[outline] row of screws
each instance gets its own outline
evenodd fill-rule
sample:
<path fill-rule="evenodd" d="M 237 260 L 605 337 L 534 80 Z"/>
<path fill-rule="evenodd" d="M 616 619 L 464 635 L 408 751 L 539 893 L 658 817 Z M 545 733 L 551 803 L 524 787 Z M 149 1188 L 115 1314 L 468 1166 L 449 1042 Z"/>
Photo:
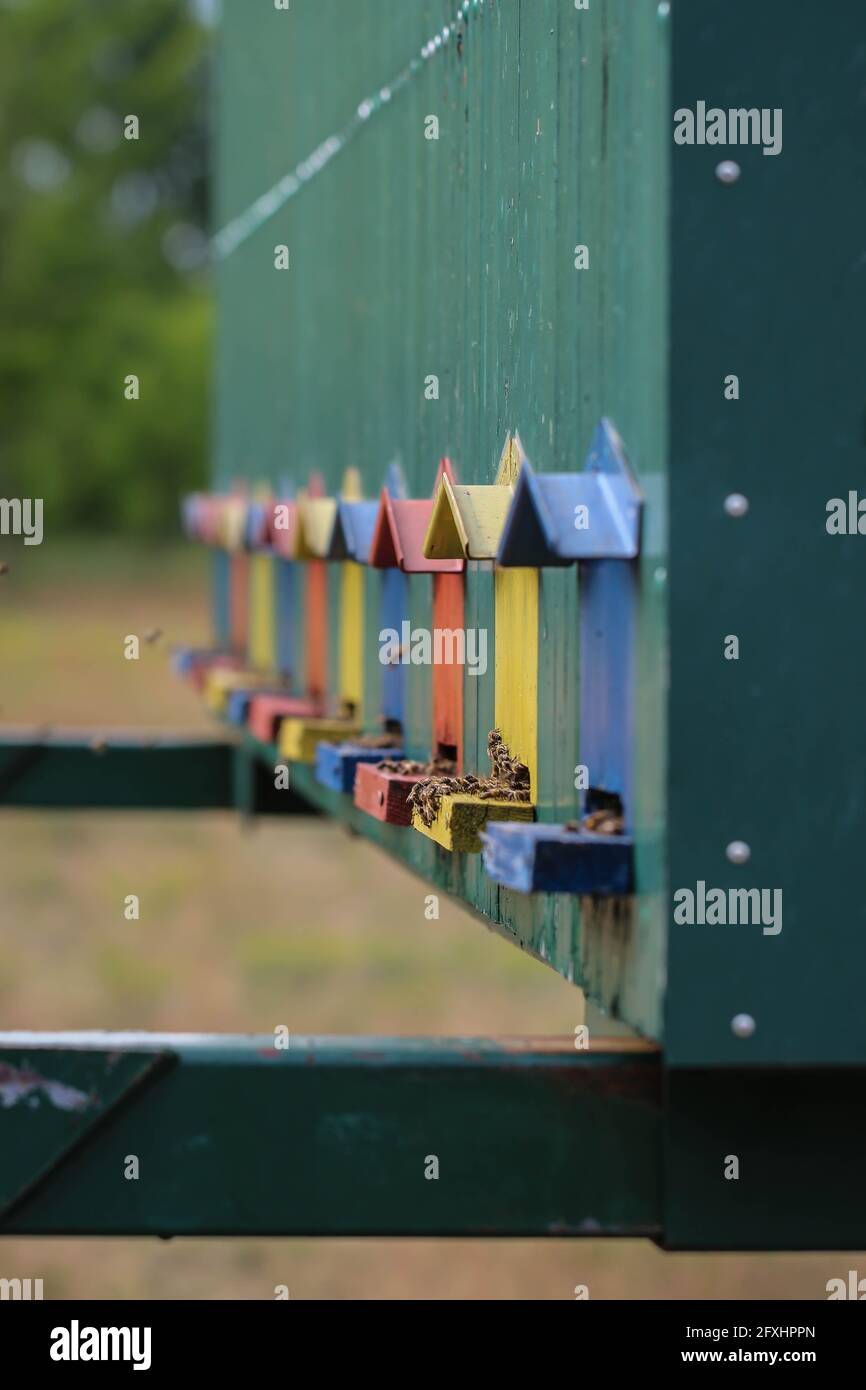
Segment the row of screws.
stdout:
<path fill-rule="evenodd" d="M 738 1013 L 731 1021 L 731 1029 L 736 1038 L 747 1039 L 753 1035 L 756 1029 L 756 1021 L 752 1015 L 745 1013 Z M 724 509 L 727 515 L 734 519 L 740 519 L 748 513 L 749 502 L 746 496 L 741 493 L 732 493 L 725 498 Z M 744 841 L 736 840 L 727 845 L 726 857 L 733 865 L 745 865 L 751 857 L 751 847 Z M 731 185 L 739 180 L 741 173 L 739 164 L 731 160 L 724 160 L 717 165 L 715 172 L 717 178 L 722 184 Z"/>

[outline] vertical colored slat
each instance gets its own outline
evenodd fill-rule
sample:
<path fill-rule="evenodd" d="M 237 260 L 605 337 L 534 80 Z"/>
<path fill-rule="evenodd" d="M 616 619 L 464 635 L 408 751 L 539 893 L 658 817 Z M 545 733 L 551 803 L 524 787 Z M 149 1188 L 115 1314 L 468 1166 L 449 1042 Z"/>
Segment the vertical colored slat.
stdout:
<path fill-rule="evenodd" d="M 312 560 L 305 564 L 305 627 L 306 679 L 307 693 L 313 696 L 324 696 L 327 691 L 328 665 L 327 639 L 328 625 L 328 576 L 326 563 L 321 560 Z"/>
<path fill-rule="evenodd" d="M 249 556 L 244 552 L 238 551 L 230 554 L 229 558 L 230 570 L 230 638 L 232 648 L 240 654 L 246 653 L 248 637 L 249 571 Z"/>
<path fill-rule="evenodd" d="M 403 621 L 408 619 L 408 589 L 406 576 L 401 570 L 394 569 L 382 571 L 380 622 L 381 629 L 393 629 L 401 634 Z M 402 662 L 384 665 L 382 677 L 382 716 L 385 720 L 398 722 L 403 727 L 405 717 L 406 666 Z"/>
<path fill-rule="evenodd" d="M 529 767 L 532 793 L 537 792 L 537 714 L 538 702 L 537 679 L 538 655 L 538 571 L 526 569 L 498 569 L 495 573 L 495 720 L 512 755 L 517 757 Z"/>
<path fill-rule="evenodd" d="M 298 676 L 295 667 L 296 637 L 296 567 L 292 562 L 278 558 L 274 562 L 275 569 L 274 574 L 276 601 L 274 621 L 275 633 L 276 667 L 280 674 Z"/>
<path fill-rule="evenodd" d="M 230 557 L 225 550 L 218 548 L 213 551 L 212 562 L 212 625 L 215 644 L 219 647 L 227 647 L 231 640 L 230 600 L 231 568 Z"/>
<path fill-rule="evenodd" d="M 337 645 L 338 693 L 341 703 L 359 717 L 363 717 L 365 609 L 365 585 L 363 567 L 354 561 L 345 561 L 340 566 L 339 602 Z M 341 486 L 341 497 L 347 501 L 360 501 L 363 495 L 361 477 L 357 468 L 350 466 L 343 475 Z"/>
<path fill-rule="evenodd" d="M 443 745 L 456 748 L 458 766 L 462 767 L 463 721 L 463 692 L 464 670 L 460 665 L 439 663 L 433 666 L 432 696 L 433 756 L 439 753 Z M 456 632 L 464 629 L 464 580 L 462 574 L 438 574 L 433 576 L 433 630 Z"/>
<path fill-rule="evenodd" d="M 347 561 L 340 566 L 339 692 L 340 700 L 359 714 L 363 706 L 363 652 L 364 630 L 364 571 L 361 565 L 353 561 Z"/>
<path fill-rule="evenodd" d="M 406 670 L 406 719 L 402 743 L 407 757 L 425 761 L 431 756 L 433 680 L 430 667 L 407 665 Z M 434 625 L 432 606 L 433 602 L 433 591 L 430 579 L 420 573 L 408 578 L 409 616 L 412 630 L 430 630 Z"/>
<path fill-rule="evenodd" d="M 252 666 L 259 670 L 271 671 L 276 667 L 275 635 L 275 560 L 270 554 L 257 553 L 251 556 L 249 562 L 249 600 L 250 604 L 249 655 Z"/>
<path fill-rule="evenodd" d="M 636 595 L 635 567 L 628 561 L 611 560 L 587 562 L 580 566 L 580 629 L 581 703 L 579 742 L 581 763 L 587 767 L 590 789 L 618 795 L 622 799 L 627 828 L 631 828 L 633 813 L 631 789 L 634 735 L 634 642 Z"/>

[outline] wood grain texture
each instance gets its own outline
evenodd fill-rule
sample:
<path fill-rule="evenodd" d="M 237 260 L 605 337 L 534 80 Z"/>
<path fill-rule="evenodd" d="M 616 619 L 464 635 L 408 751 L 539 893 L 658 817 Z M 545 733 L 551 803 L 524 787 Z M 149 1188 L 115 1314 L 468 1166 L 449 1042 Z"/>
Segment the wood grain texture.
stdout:
<path fill-rule="evenodd" d="M 558 896 L 522 897 L 490 881 L 477 856 L 444 855 L 426 838 L 364 818 L 399 858 L 486 916 L 495 927 L 652 1035 L 659 1036 L 668 902 L 664 885 L 666 592 L 654 576 L 667 563 L 663 511 L 667 437 L 667 243 L 671 149 L 668 74 L 669 24 L 659 18 L 657 0 L 595 0 L 587 13 L 559 0 L 500 0 L 471 15 L 460 43 L 450 42 L 328 168 L 217 270 L 216 480 L 225 490 L 237 475 L 266 476 L 275 488 L 288 469 L 300 486 L 309 467 L 321 467 L 334 496 L 347 465 L 360 468 L 366 497 L 378 496 L 386 463 L 400 459 L 411 497 L 428 497 L 436 461 L 447 454 L 463 486 L 491 485 L 507 433 L 517 430 L 537 474 L 580 470 L 600 417 L 614 420 L 648 501 L 638 589 L 634 836 L 639 898 L 632 921 L 616 921 L 585 902 Z M 220 57 L 217 222 L 222 225 L 307 155 L 425 44 L 457 7 L 429 0 L 295 0 L 289 24 L 275 24 L 272 9 L 226 0 Z M 539 582 L 537 817 L 562 824 L 580 812 L 573 771 L 579 760 L 579 634 L 575 572 L 544 570 Z M 484 769 L 486 736 L 494 724 L 495 658 L 491 651 L 487 676 L 464 680 L 464 764 Z M 430 755 L 432 685 L 429 669 L 405 667 L 406 752 L 418 758 Z M 466 573 L 465 623 L 495 633 L 493 574 L 472 561 Z M 381 675 L 372 630 L 364 655 L 370 727 L 381 707 Z M 412 576 L 407 605 L 413 625 L 432 624 L 430 581 Z M 292 270 L 274 271 L 276 243 L 290 246 Z M 440 140 L 424 140 L 424 119 L 432 111 L 440 117 Z M 590 270 L 574 269 L 577 243 L 590 247 Z M 425 378 L 439 377 L 439 400 L 425 398 Z M 304 627 L 299 625 L 299 679 L 304 676 Z"/>
<path fill-rule="evenodd" d="M 363 567 L 354 561 L 345 561 L 339 567 L 340 608 L 339 617 L 339 663 L 338 694 L 341 701 L 347 706 L 360 713 L 363 705 L 363 648 L 366 635 L 365 590 Z"/>
<path fill-rule="evenodd" d="M 354 790 L 354 802 L 357 807 L 379 821 L 407 827 L 411 824 L 412 810 L 407 797 L 418 780 L 414 777 L 385 771 L 374 765 L 360 764 L 356 772 Z"/>
<path fill-rule="evenodd" d="M 538 794 L 538 665 L 539 582 L 537 570 L 521 569 L 505 570 L 497 569 L 494 576 L 495 606 L 495 724 L 502 734 L 511 754 L 529 767 L 531 795 Z M 548 738 L 555 737 L 555 730 L 547 730 Z"/>
<path fill-rule="evenodd" d="M 482 849 L 481 832 L 490 821 L 533 821 L 534 809 L 530 804 L 456 794 L 443 796 L 435 819 L 428 828 L 415 811 L 412 818 L 413 828 L 453 853 L 479 855 Z"/>

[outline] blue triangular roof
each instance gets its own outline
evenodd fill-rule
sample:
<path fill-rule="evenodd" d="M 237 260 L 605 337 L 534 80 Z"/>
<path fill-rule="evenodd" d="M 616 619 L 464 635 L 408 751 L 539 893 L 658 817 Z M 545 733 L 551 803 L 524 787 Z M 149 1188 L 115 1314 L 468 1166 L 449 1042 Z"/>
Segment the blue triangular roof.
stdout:
<path fill-rule="evenodd" d="M 370 551 L 379 505 L 378 501 L 356 501 L 339 498 L 336 517 L 327 558 L 331 560 L 353 560 L 364 564 L 368 563 Z"/>
<path fill-rule="evenodd" d="M 497 563 L 504 566 L 561 566 L 585 559 L 632 559 L 638 554 L 642 495 L 628 464 L 620 437 L 611 422 L 603 417 L 595 431 L 587 457 L 585 471 L 578 473 L 536 474 L 526 461 L 519 477 L 499 545 Z"/>

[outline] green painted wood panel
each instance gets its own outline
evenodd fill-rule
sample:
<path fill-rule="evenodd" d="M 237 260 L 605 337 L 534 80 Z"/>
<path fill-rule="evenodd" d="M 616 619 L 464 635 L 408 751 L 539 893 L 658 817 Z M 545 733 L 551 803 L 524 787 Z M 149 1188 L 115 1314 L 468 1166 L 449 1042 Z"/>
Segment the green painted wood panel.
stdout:
<path fill-rule="evenodd" d="M 767 158 L 759 146 L 677 146 L 673 155 L 671 349 L 671 888 L 757 888 L 781 893 L 781 932 L 765 934 L 761 925 L 671 925 L 665 1050 L 678 1065 L 866 1063 L 862 884 L 866 747 L 862 611 L 866 582 L 866 537 L 827 534 L 827 500 L 864 487 L 864 379 L 862 341 L 866 312 L 866 143 L 864 139 L 864 10 L 859 0 L 840 0 L 820 13 L 779 0 L 706 6 L 675 5 L 672 106 L 782 109 L 782 151 Z M 743 170 L 738 182 L 724 186 L 713 175 L 719 158 L 734 158 Z M 735 521 L 724 512 L 724 498 L 735 491 L 749 497 L 749 514 Z M 747 865 L 729 863 L 725 847 L 738 839 L 752 848 Z M 751 1038 L 736 1037 L 730 1021 L 743 1012 L 756 1022 Z M 740 400 L 725 401 L 722 384 L 730 372 L 739 376 Z M 727 634 L 740 637 L 739 660 L 723 659 Z"/>
<path fill-rule="evenodd" d="M 4 1084 L 0 1225 L 1 1234 L 187 1235 L 500 1236 L 657 1235 L 661 1226 L 659 1056 L 649 1047 L 610 1040 L 605 1048 L 577 1053 L 569 1040 L 317 1038 L 292 1035 L 288 1047 L 275 1044 L 275 1035 L 0 1034 L 0 1071 Z M 123 1154 L 139 1157 L 141 1182 L 123 1179 Z M 431 1152 L 442 1165 L 437 1182 L 426 1181 L 425 1170 Z"/>
<path fill-rule="evenodd" d="M 219 333 L 215 379 L 215 478 L 221 485 L 237 477 L 275 481 L 288 470 L 299 485 L 315 467 L 335 490 L 347 464 L 360 468 L 367 495 L 376 495 L 388 463 L 400 462 L 412 496 L 428 495 L 436 462 L 447 453 L 464 482 L 491 482 L 507 430 L 518 430 L 534 468 L 553 471 L 580 469 L 600 416 L 614 419 L 652 504 L 642 564 L 636 830 L 640 899 L 633 907 L 603 908 L 565 898 L 523 898 L 488 881 L 478 858 L 453 858 L 410 831 L 400 833 L 395 853 L 492 920 L 499 929 L 652 1036 L 659 1034 L 666 912 L 663 885 L 665 718 L 664 476 L 666 423 L 666 276 L 669 138 L 667 120 L 668 25 L 654 0 L 596 0 L 587 13 L 559 0 L 487 0 L 365 125 L 354 140 L 218 267 Z M 220 46 L 217 226 L 222 227 L 347 122 L 360 103 L 380 91 L 456 13 L 458 0 L 296 0 L 288 12 L 226 0 Z M 577 577 L 572 571 L 543 573 L 540 600 L 539 818 L 553 822 L 575 817 L 579 703 Z M 489 630 L 488 674 L 464 680 L 466 766 L 486 771 L 486 740 L 493 721 L 494 626 L 492 569 L 472 564 L 467 575 L 466 624 Z M 429 690 L 412 671 L 409 752 L 429 750 Z M 429 622 L 429 583 L 412 580 L 412 618 Z M 289 246 L 291 270 L 274 270 L 274 246 Z M 575 246 L 589 245 L 590 269 L 575 270 Z M 425 400 L 425 377 L 439 376 L 439 400 Z M 423 138 L 427 116 L 439 119 L 439 140 Z"/>

